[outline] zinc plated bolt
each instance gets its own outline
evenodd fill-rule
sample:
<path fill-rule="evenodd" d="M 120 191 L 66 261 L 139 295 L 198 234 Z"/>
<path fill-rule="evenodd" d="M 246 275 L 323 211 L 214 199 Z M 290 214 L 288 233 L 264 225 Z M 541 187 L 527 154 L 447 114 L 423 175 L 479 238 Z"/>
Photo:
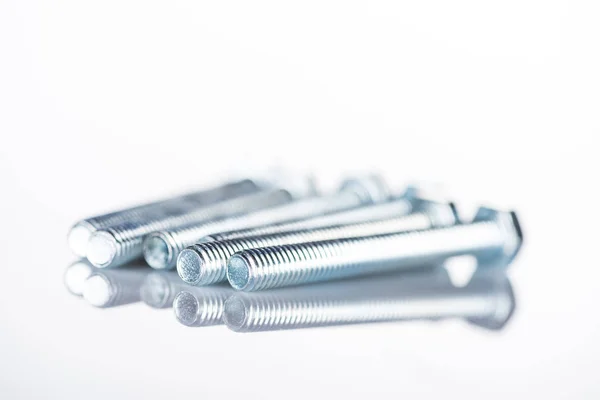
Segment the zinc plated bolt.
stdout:
<path fill-rule="evenodd" d="M 229 259 L 234 253 L 249 249 L 292 244 L 347 238 L 351 238 L 426 229 L 431 227 L 452 225 L 457 222 L 454 205 L 421 201 L 420 205 L 415 208 L 415 213 L 405 216 L 384 220 L 355 224 L 334 226 L 316 229 L 276 233 L 268 235 L 249 237 L 220 241 L 201 243 L 191 246 L 181 252 L 178 260 L 177 267 L 179 275 L 184 282 L 193 285 L 207 285 L 227 280 L 227 264 Z"/>
<path fill-rule="evenodd" d="M 303 287 L 290 288 L 258 293 L 237 292 L 226 301 L 223 318 L 227 327 L 236 332 L 253 332 L 355 324 L 421 320 L 438 320 L 454 318 L 463 318 L 476 325 L 492 330 L 502 330 L 513 314 L 516 302 L 510 282 L 501 268 L 486 268 L 487 272 L 475 274 L 466 287 L 454 287 L 443 267 L 417 273 L 399 273 Z"/>
<path fill-rule="evenodd" d="M 155 269 L 173 269 L 176 265 L 178 256 L 183 249 L 196 243 L 208 234 L 237 229 L 249 228 L 291 221 L 298 221 L 312 216 L 325 214 L 356 207 L 361 205 L 381 202 L 388 200 L 388 190 L 382 180 L 376 176 L 368 176 L 363 178 L 347 179 L 336 194 L 302 199 L 267 209 L 260 210 L 212 223 L 195 224 L 169 230 L 163 230 L 152 233 L 145 238 L 143 251 L 146 262 Z"/>
<path fill-rule="evenodd" d="M 376 221 L 404 216 L 409 214 L 414 211 L 415 204 L 419 204 L 421 199 L 417 196 L 415 188 L 408 188 L 404 195 L 390 200 L 386 202 L 366 205 L 321 216 L 309 218 L 301 221 L 278 224 L 255 228 L 244 229 L 211 234 L 203 238 L 200 242 L 220 241 L 250 236 L 260 236 L 283 232 L 322 228 L 331 226 L 357 224 L 358 223 Z"/>
<path fill-rule="evenodd" d="M 237 290 L 254 291 L 278 287 L 324 281 L 388 271 L 412 268 L 458 255 L 472 254 L 485 261 L 492 260 L 511 259 L 517 254 L 522 242 L 522 234 L 515 212 L 500 212 L 486 208 L 481 208 L 472 223 L 425 230 L 357 238 L 348 238 L 326 241 L 285 245 L 244 250 L 235 254 L 229 258 L 227 269 L 227 277 L 231 285 Z"/>
<path fill-rule="evenodd" d="M 114 307 L 137 302 L 141 300 L 140 295 L 140 289 L 149 270 L 140 263 L 116 270 L 97 270 L 86 279 L 83 286 L 83 296 L 92 306 L 103 308 Z"/>
<path fill-rule="evenodd" d="M 190 193 L 110 213 L 93 217 L 77 222 L 70 230 L 68 236 L 68 243 L 73 253 L 81 257 L 86 257 L 87 244 L 93 232 L 110 227 L 133 221 L 140 221 L 161 216 L 177 215 L 188 210 L 227 199 L 256 192 L 261 190 L 261 185 L 254 181 L 246 179 L 236 182 L 229 183 L 214 188 Z"/>
<path fill-rule="evenodd" d="M 198 288 L 190 287 L 179 292 L 176 296 L 173 302 L 173 309 L 176 319 L 182 324 L 189 327 L 200 327 L 218 325 L 224 324 L 222 320 L 225 302 L 234 292 L 230 286 L 220 285 Z"/>
<path fill-rule="evenodd" d="M 101 268 L 121 266 L 128 262 L 142 257 L 144 237 L 153 232 L 166 229 L 171 229 L 193 223 L 198 223 L 221 219 L 229 216 L 243 213 L 292 201 L 293 196 L 289 191 L 281 189 L 266 190 L 224 201 L 204 207 L 195 209 L 179 215 L 167 217 L 151 218 L 141 221 L 135 221 L 99 230 L 93 233 L 89 239 L 87 254 L 88 260 L 95 266 Z"/>

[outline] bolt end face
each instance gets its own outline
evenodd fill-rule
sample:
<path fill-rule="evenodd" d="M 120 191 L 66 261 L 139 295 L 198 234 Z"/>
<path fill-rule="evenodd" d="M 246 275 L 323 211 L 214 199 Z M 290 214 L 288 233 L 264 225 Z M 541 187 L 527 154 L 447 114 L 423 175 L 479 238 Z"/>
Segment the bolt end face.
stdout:
<path fill-rule="evenodd" d="M 175 265 L 175 260 L 173 248 L 167 238 L 161 233 L 153 233 L 144 240 L 143 249 L 144 260 L 153 268 L 161 270 L 166 269 L 172 269 Z"/>
<path fill-rule="evenodd" d="M 506 240 L 503 250 L 503 254 L 500 260 L 491 260 L 483 259 L 479 261 L 487 262 L 494 261 L 508 264 L 515 258 L 521 247 L 523 242 L 523 233 L 516 212 L 512 211 L 501 211 L 481 206 L 472 222 L 491 221 L 496 222 L 506 234 Z"/>
<path fill-rule="evenodd" d="M 227 278 L 232 287 L 237 290 L 245 290 L 249 284 L 250 278 L 250 267 L 246 260 L 240 255 L 235 254 L 230 257 L 227 266 Z"/>
<path fill-rule="evenodd" d="M 98 274 L 94 274 L 88 278 L 85 282 L 83 290 L 83 298 L 95 307 L 108 307 L 113 297 L 113 288 L 111 283 L 105 276 Z"/>
<path fill-rule="evenodd" d="M 202 277 L 203 260 L 199 253 L 192 248 L 185 248 L 179 255 L 177 261 L 177 272 L 183 281 L 191 285 L 198 285 Z"/>
<path fill-rule="evenodd" d="M 96 267 L 103 268 L 110 266 L 117 254 L 117 241 L 111 234 L 105 231 L 96 231 L 90 237 L 87 248 L 87 257 L 89 262 Z"/>
<path fill-rule="evenodd" d="M 233 295 L 226 300 L 224 304 L 223 319 L 224 324 L 230 329 L 237 332 L 244 330 L 246 324 L 247 316 L 247 311 L 246 306 L 243 300 L 237 295 Z"/>
<path fill-rule="evenodd" d="M 73 294 L 78 296 L 82 296 L 85 282 L 94 272 L 94 267 L 85 260 L 82 259 L 70 265 L 65 272 L 63 277 L 66 288 Z"/>
<path fill-rule="evenodd" d="M 516 301 L 513 289 L 508 279 L 505 277 L 503 280 L 498 282 L 497 284 L 502 286 L 498 289 L 499 292 L 496 299 L 496 307 L 495 311 L 491 316 L 483 318 L 467 318 L 468 322 L 485 329 L 497 331 L 503 329 L 513 316 L 516 308 Z"/>
<path fill-rule="evenodd" d="M 74 254 L 80 257 L 86 257 L 87 248 L 91 235 L 97 230 L 88 223 L 84 221 L 80 221 L 73 226 L 70 230 L 67 238 L 68 244 L 70 248 Z"/>
<path fill-rule="evenodd" d="M 340 187 L 339 191 L 342 192 L 348 191 L 353 192 L 360 197 L 361 201 L 365 204 L 380 203 L 384 202 L 390 199 L 390 191 L 388 186 L 380 176 L 373 174 L 364 176 L 351 178 L 345 180 Z"/>
<path fill-rule="evenodd" d="M 183 291 L 178 293 L 173 302 L 173 308 L 176 319 L 182 324 L 186 326 L 196 326 L 200 309 L 200 305 L 197 298 L 191 292 Z"/>
<path fill-rule="evenodd" d="M 153 272 L 146 277 L 142 286 L 140 289 L 140 296 L 142 301 L 149 306 L 155 308 L 163 308 L 169 306 L 168 302 L 171 292 L 171 288 L 168 280 L 159 272 Z"/>

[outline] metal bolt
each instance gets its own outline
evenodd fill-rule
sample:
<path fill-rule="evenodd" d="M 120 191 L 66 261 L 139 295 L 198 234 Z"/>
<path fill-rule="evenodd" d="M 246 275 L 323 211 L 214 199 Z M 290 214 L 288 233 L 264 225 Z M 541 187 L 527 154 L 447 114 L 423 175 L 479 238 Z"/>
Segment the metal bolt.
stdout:
<path fill-rule="evenodd" d="M 410 187 L 403 196 L 383 203 L 378 203 L 365 205 L 347 210 L 310 218 L 299 221 L 253 228 L 230 231 L 225 231 L 208 235 L 199 242 L 220 241 L 250 236 L 260 236 L 283 232 L 322 228 L 339 225 L 345 225 L 389 219 L 407 215 L 414 211 L 415 204 L 419 204 L 420 199 L 415 194 L 416 190 Z"/>
<path fill-rule="evenodd" d="M 445 270 L 440 268 L 416 273 L 400 273 L 304 287 L 284 289 L 260 293 L 248 293 L 238 292 L 226 300 L 223 319 L 228 328 L 237 332 L 251 332 L 381 322 L 463 318 L 472 323 L 490 329 L 498 330 L 504 327 L 513 314 L 515 307 L 515 298 L 509 281 L 505 274 L 497 270 L 484 272 L 474 276 L 467 286 L 458 288 L 452 285 Z"/>
<path fill-rule="evenodd" d="M 376 235 L 429 228 L 433 226 L 442 226 L 451 225 L 457 222 L 455 210 L 452 205 L 422 201 L 415 213 L 405 216 L 384 220 L 355 224 L 334 226 L 316 229 L 276 233 L 269 235 L 249 237 L 196 244 L 182 251 L 179 257 L 177 267 L 179 275 L 186 283 L 194 285 L 207 285 L 227 280 L 227 262 L 234 253 L 249 249 L 280 245 Z"/>
<path fill-rule="evenodd" d="M 380 179 L 374 175 L 360 179 L 352 179 L 345 181 L 338 192 L 333 195 L 301 199 L 290 203 L 267 209 L 261 210 L 212 223 L 188 225 L 180 228 L 155 232 L 148 235 L 144 241 L 144 257 L 150 266 L 157 269 L 173 269 L 176 265 L 177 257 L 182 250 L 196 243 L 204 237 L 212 233 L 228 231 L 234 229 L 248 228 L 304 219 L 312 216 L 325 214 L 356 207 L 362 204 L 370 204 L 388 200 L 388 190 Z"/>
<path fill-rule="evenodd" d="M 194 288 L 189 288 L 178 293 L 173 302 L 173 308 L 176 319 L 182 324 L 189 327 L 197 327 L 217 325 L 221 326 L 225 301 L 235 292 L 228 286 L 212 286 L 214 287 Z"/>
<path fill-rule="evenodd" d="M 230 257 L 227 268 L 227 279 L 236 290 L 252 291 L 349 277 L 410 268 L 454 256 L 474 253 L 482 260 L 512 259 L 519 250 L 522 240 L 522 234 L 515 214 L 499 212 L 482 207 L 472 223 L 424 230 L 358 238 L 351 238 L 250 249 L 239 252 Z M 182 259 L 183 267 L 187 259 Z"/>
<path fill-rule="evenodd" d="M 249 180 L 241 180 L 210 189 L 191 193 L 118 211 L 90 218 L 77 222 L 70 230 L 68 236 L 68 242 L 71 249 L 75 254 L 81 257 L 86 257 L 87 245 L 92 232 L 132 221 L 142 221 L 152 218 L 163 217 L 180 214 L 188 210 L 227 199 L 259 191 L 262 187 L 257 182 Z"/>
<path fill-rule="evenodd" d="M 88 277 L 84 283 L 83 288 L 83 296 L 92 306 L 104 308 L 113 307 L 132 303 L 140 301 L 140 289 L 147 274 L 149 272 L 147 268 L 143 268 L 141 263 L 116 270 L 98 270 Z"/>
<path fill-rule="evenodd" d="M 94 232 L 89 239 L 87 254 L 88 260 L 95 266 L 100 268 L 120 266 L 132 260 L 142 257 L 143 245 L 143 240 L 145 236 L 153 232 L 165 229 L 170 229 L 189 224 L 215 220 L 242 213 L 289 202 L 294 197 L 288 191 L 281 189 L 277 190 L 268 190 L 228 200 L 204 207 L 195 209 L 175 216 L 152 218 L 140 221 L 133 221 Z"/>

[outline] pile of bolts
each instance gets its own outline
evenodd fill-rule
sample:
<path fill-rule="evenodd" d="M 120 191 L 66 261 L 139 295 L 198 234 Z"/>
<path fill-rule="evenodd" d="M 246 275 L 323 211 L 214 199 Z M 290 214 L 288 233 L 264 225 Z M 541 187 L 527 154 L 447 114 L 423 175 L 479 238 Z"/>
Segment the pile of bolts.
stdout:
<path fill-rule="evenodd" d="M 292 183 L 252 179 L 239 180 L 215 187 L 79 221 L 71 229 L 68 236 L 69 246 L 75 254 L 88 260 L 91 265 L 100 269 L 121 267 L 143 258 L 148 265 L 157 270 L 176 270 L 182 281 L 189 285 L 204 286 L 227 282 L 235 291 L 250 292 L 404 270 L 417 270 L 456 256 L 473 255 L 481 265 L 508 265 L 520 249 L 522 242 L 522 233 L 515 213 L 481 208 L 470 222 L 461 221 L 453 204 L 423 199 L 413 187 L 400 194 L 394 193 L 381 178 L 373 174 L 345 180 L 334 194 L 318 194 L 312 179 L 295 179 Z"/>

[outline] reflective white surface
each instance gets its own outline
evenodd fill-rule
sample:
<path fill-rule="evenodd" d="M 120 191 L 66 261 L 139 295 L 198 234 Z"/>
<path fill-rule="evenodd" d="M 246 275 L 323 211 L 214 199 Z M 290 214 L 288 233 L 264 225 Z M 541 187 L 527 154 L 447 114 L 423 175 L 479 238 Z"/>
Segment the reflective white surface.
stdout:
<path fill-rule="evenodd" d="M 111 399 L 241 398 L 282 399 L 331 398 L 598 399 L 600 272 L 597 257 L 600 195 L 597 188 L 600 88 L 598 2 L 540 1 L 508 1 L 501 4 L 463 1 L 349 3 L 340 1 L 276 2 L 119 1 L 115 2 L 0 0 L 0 250 L 0 398 Z M 388 178 L 445 183 L 453 200 L 468 214 L 482 204 L 516 209 L 521 217 L 526 242 L 509 273 L 518 302 L 515 314 L 504 330 L 495 333 L 460 320 L 385 323 L 241 334 L 222 326 L 188 327 L 179 322 L 170 308 L 154 308 L 140 301 L 109 308 L 96 308 L 67 291 L 62 280 L 67 266 L 75 260 L 66 243 L 68 229 L 81 218 L 148 201 L 218 181 L 233 170 L 241 174 L 278 162 L 314 172 L 325 187 L 335 188 L 347 172 L 378 167 Z"/>

